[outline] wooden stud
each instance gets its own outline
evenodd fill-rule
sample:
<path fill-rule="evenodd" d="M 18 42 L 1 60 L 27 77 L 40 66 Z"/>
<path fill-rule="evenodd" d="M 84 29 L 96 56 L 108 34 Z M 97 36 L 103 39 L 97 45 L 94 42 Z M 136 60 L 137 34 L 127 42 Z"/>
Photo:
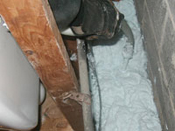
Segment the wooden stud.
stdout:
<path fill-rule="evenodd" d="M 77 60 L 73 61 L 71 61 L 71 63 L 74 69 L 77 79 L 79 80 L 79 69 L 78 62 L 77 47 L 77 42 L 75 37 L 65 36 L 63 36 L 63 40 L 65 45 L 67 49 L 67 51 L 69 55 L 70 58 L 73 54 L 77 56 Z"/>
<path fill-rule="evenodd" d="M 62 39 L 51 10 L 47 0 L 0 0 L 0 13 L 3 17 L 11 32 L 29 61 L 37 72 L 40 78 L 44 84 L 47 90 L 57 104 L 60 108 L 63 113 L 68 120 L 74 130 L 79 131 L 83 131 L 84 129 L 82 113 L 82 107 L 74 101 L 70 100 L 63 101 L 60 96 L 64 93 L 73 90 L 77 90 L 78 84 L 74 71 L 72 67 L 64 45 Z"/>
<path fill-rule="evenodd" d="M 70 125 L 68 121 L 67 121 L 62 113 L 58 108 L 48 93 L 47 96 L 47 97 L 45 101 L 42 106 L 42 107 L 41 111 L 42 109 L 41 122 L 41 126 L 40 131 L 73 131 L 73 130 Z"/>

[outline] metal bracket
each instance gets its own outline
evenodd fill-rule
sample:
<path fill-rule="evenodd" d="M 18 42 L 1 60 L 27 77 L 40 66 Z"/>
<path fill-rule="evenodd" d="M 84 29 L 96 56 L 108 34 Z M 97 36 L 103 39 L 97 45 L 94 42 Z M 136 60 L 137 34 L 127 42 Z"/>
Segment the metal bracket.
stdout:
<path fill-rule="evenodd" d="M 66 92 L 62 94 L 62 97 L 63 101 L 67 99 L 71 99 L 76 101 L 77 102 L 81 105 L 83 104 L 81 103 L 84 103 L 88 105 L 91 105 L 91 99 L 90 95 L 81 93 L 80 92 L 72 91 L 68 91 L 70 92 Z"/>

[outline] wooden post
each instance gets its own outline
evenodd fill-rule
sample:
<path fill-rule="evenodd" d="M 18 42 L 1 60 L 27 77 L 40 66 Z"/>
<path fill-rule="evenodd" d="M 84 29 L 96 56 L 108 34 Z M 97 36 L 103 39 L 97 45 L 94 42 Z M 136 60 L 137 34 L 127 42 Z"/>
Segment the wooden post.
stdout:
<path fill-rule="evenodd" d="M 76 131 L 83 131 L 84 129 L 83 124 L 82 109 L 80 105 L 75 102 L 70 100 L 64 101 L 60 97 L 62 94 L 71 90 L 77 90 L 78 85 L 73 68 L 72 67 L 64 45 L 62 39 L 51 10 L 47 0 L 0 0 L 0 13 L 3 17 L 11 32 L 29 61 L 37 72 L 40 78 L 51 95 L 54 100 L 60 108 L 63 113 L 68 120 L 72 127 Z"/>
<path fill-rule="evenodd" d="M 73 129 L 71 128 L 69 123 L 65 118 L 62 113 L 58 108 L 48 93 L 47 96 L 47 97 L 45 101 L 42 106 L 42 114 L 41 114 L 42 116 L 40 131 L 73 131 Z M 32 130 L 35 131 L 36 131 L 36 129 Z"/>

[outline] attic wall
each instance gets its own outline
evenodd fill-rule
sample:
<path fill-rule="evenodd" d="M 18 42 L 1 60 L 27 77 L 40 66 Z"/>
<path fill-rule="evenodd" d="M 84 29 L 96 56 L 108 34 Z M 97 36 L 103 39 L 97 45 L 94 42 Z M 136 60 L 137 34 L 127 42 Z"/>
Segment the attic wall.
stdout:
<path fill-rule="evenodd" d="M 153 89 L 155 100 L 160 116 L 163 131 L 170 130 L 168 131 L 173 131 L 175 128 L 175 72 L 175 1 L 173 0 L 135 0 L 136 8 L 138 17 L 144 38 L 144 44 L 148 54 L 148 72 L 153 84 Z"/>

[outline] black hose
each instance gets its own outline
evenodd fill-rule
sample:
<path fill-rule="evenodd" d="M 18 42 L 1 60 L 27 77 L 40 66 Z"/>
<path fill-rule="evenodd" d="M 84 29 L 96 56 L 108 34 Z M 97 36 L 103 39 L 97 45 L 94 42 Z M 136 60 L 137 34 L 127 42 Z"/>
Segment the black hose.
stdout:
<path fill-rule="evenodd" d="M 100 106 L 99 111 L 99 124 L 98 131 L 101 131 L 102 129 L 102 123 L 101 125 L 102 121 L 102 99 L 101 95 L 102 97 L 101 92 L 99 82 L 97 73 L 95 64 L 95 60 L 92 46 L 92 43 L 88 43 L 87 46 L 87 51 L 88 55 L 90 55 L 88 58 L 88 62 L 89 66 L 91 69 L 93 73 L 96 78 L 96 82 L 98 90 L 99 98 L 99 108 Z M 94 59 L 94 61 L 91 60 L 90 57 Z"/>

